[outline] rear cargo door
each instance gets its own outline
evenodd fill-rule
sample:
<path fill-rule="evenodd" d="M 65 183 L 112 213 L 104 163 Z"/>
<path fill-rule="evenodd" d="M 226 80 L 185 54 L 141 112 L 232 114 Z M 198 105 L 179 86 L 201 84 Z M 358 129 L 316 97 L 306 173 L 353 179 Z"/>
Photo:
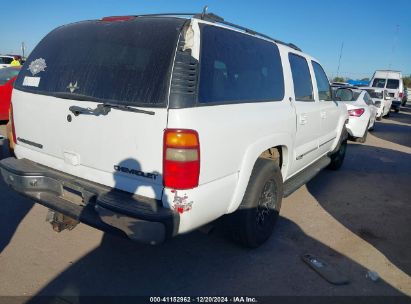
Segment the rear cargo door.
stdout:
<path fill-rule="evenodd" d="M 58 28 L 49 34 L 32 52 L 16 81 L 16 89 L 13 94 L 13 105 L 18 146 L 16 153 L 19 158 L 24 157 L 79 177 L 134 193 L 160 199 L 162 191 L 162 156 L 163 133 L 167 125 L 167 99 L 171 70 L 179 33 L 183 21 L 175 18 L 156 18 L 140 17 L 116 22 L 88 21 Z"/>

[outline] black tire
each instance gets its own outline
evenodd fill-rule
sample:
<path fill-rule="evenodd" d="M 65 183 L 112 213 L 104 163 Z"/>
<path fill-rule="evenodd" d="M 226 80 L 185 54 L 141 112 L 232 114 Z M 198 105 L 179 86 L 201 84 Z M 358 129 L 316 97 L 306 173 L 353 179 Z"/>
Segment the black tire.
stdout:
<path fill-rule="evenodd" d="M 395 108 L 395 113 L 399 113 L 400 109 L 399 108 Z"/>
<path fill-rule="evenodd" d="M 331 162 L 328 166 L 327 168 L 331 170 L 336 170 L 340 169 L 343 163 L 345 157 L 347 145 L 347 140 L 344 140 L 341 144 L 339 149 L 337 151 L 330 155 Z"/>
<path fill-rule="evenodd" d="M 230 228 L 233 238 L 245 247 L 252 248 L 256 248 L 263 244 L 272 234 L 277 220 L 279 216 L 283 194 L 283 182 L 280 169 L 274 161 L 269 159 L 259 158 L 255 164 L 245 193 L 242 201 L 237 211 L 227 216 L 226 222 Z"/>
<path fill-rule="evenodd" d="M 382 114 L 380 117 L 376 117 L 377 122 L 378 121 L 381 121 L 382 119 Z"/>

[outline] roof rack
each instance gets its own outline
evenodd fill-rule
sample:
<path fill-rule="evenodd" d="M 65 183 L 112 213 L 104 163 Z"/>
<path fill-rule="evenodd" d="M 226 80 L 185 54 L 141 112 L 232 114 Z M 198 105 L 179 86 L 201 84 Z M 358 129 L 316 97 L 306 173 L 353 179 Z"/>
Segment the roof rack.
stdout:
<path fill-rule="evenodd" d="M 171 13 L 155 14 L 151 14 L 137 15 L 140 16 L 152 17 L 161 16 L 191 16 L 194 18 L 215 23 L 218 23 L 226 25 L 230 27 L 244 31 L 246 33 L 264 38 L 289 47 L 298 51 L 303 51 L 293 43 L 287 43 L 280 40 L 275 39 L 267 35 L 260 33 L 248 28 L 241 26 L 235 24 L 224 20 L 224 18 L 212 13 L 207 13 L 208 6 L 204 7 L 204 8 L 202 13 Z"/>

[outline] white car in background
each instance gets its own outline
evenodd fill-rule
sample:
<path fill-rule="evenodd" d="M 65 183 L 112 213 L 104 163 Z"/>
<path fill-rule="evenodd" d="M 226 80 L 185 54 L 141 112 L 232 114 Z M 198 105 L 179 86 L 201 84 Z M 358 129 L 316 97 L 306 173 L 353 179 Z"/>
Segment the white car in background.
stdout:
<path fill-rule="evenodd" d="M 376 118 L 378 108 L 375 106 L 372 99 L 366 90 L 355 88 L 348 88 L 346 87 L 337 89 L 335 94 L 336 100 L 345 105 L 348 111 L 349 117 L 349 121 L 346 127 L 351 139 L 361 143 L 365 142 L 369 130 L 374 130 Z"/>
<path fill-rule="evenodd" d="M 390 97 L 392 97 L 392 108 L 395 112 L 399 112 L 402 101 L 404 94 L 404 86 L 402 77 L 402 73 L 400 71 L 386 70 L 376 70 L 370 82 L 370 86 L 376 88 L 383 88 L 387 89 Z"/>
<path fill-rule="evenodd" d="M 374 103 L 374 104 L 377 108 L 377 112 L 376 119 L 381 121 L 382 117 L 388 117 L 390 113 L 390 109 L 392 104 L 392 97 L 390 97 L 388 91 L 385 89 L 369 87 L 364 87 L 363 90 L 366 90 L 372 99 Z"/>

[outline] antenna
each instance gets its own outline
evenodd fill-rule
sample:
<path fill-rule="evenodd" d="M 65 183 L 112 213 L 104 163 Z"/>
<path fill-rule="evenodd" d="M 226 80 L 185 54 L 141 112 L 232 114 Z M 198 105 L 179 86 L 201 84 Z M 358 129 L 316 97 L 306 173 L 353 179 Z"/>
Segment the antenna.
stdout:
<path fill-rule="evenodd" d="M 341 46 L 339 58 L 337 72 L 337 76 L 335 77 L 339 77 L 339 72 L 340 66 L 342 55 L 344 43 L 343 41 Z"/>

